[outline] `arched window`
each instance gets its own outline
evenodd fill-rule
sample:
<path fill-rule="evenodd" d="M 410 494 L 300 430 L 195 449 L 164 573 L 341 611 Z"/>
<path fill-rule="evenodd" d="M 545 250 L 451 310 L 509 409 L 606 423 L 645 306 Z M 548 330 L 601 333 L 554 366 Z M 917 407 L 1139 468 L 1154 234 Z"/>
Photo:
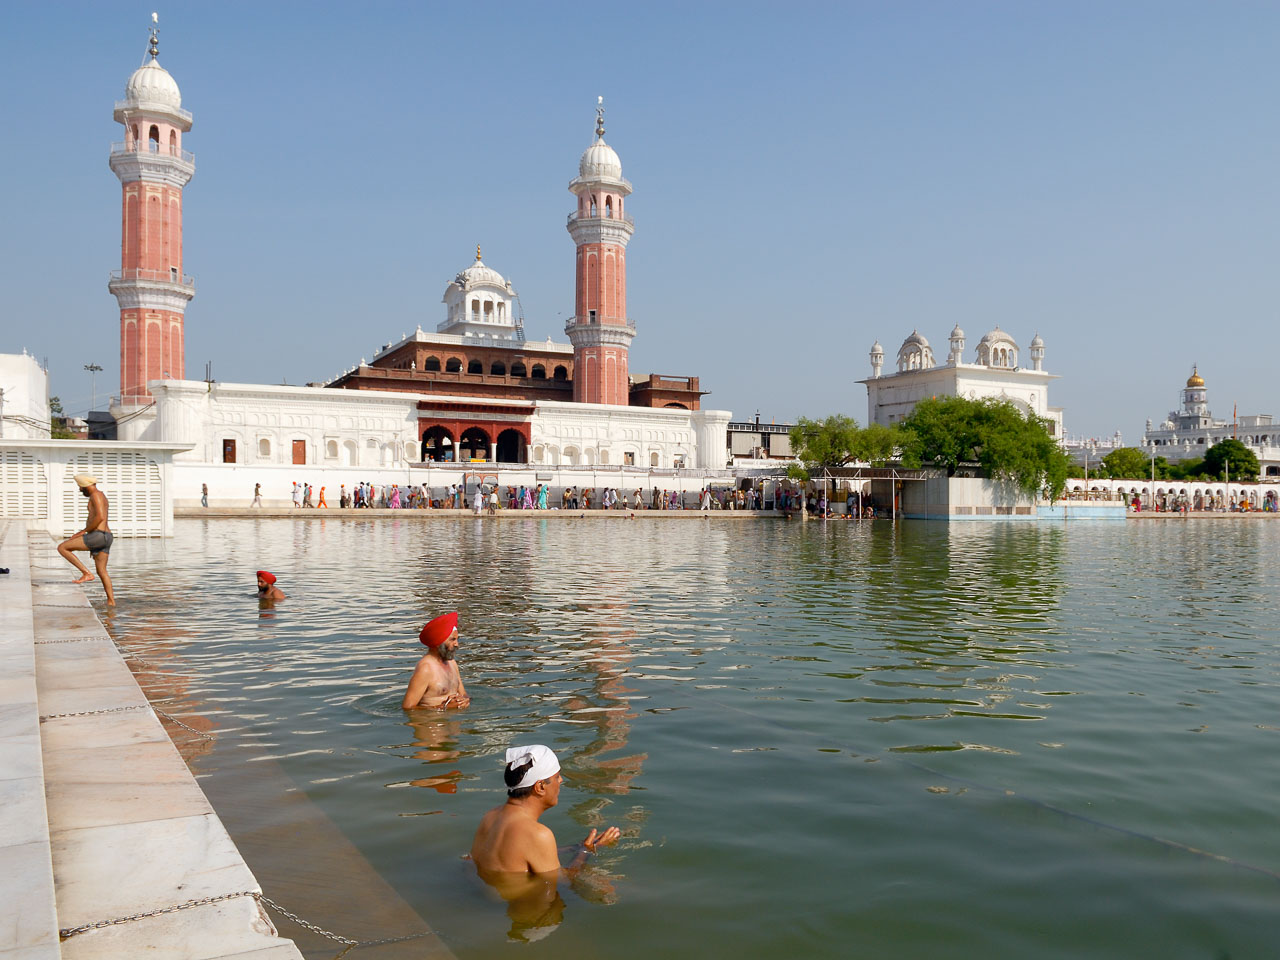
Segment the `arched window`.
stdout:
<path fill-rule="evenodd" d="M 171 155 L 178 155 L 176 131 L 171 130 L 169 136 L 169 149 Z"/>
<path fill-rule="evenodd" d="M 506 366 L 500 361 L 494 361 L 491 365 L 490 374 L 496 376 L 506 376 Z M 513 368 L 513 376 L 514 374 L 514 366 Z"/>
<path fill-rule="evenodd" d="M 613 211 L 612 198 L 606 195 L 605 206 L 605 218 L 613 218 Z"/>
<path fill-rule="evenodd" d="M 151 125 L 148 138 L 151 142 L 152 146 L 151 148 L 153 152 L 157 152 L 160 140 L 159 130 L 157 125 Z"/>
<path fill-rule="evenodd" d="M 138 128 L 136 124 L 132 124 L 130 128 L 131 135 L 130 139 L 136 144 L 139 138 Z"/>
<path fill-rule="evenodd" d="M 424 371 L 431 372 L 439 372 L 441 368 L 439 357 L 431 356 L 424 361 Z"/>
<path fill-rule="evenodd" d="M 599 462 L 602 465 L 609 465 L 609 453 L 607 449 L 600 449 Z"/>
<path fill-rule="evenodd" d="M 473 359 L 469 361 L 467 370 L 468 374 L 483 374 L 483 364 L 477 359 Z"/>
<path fill-rule="evenodd" d="M 669 402 L 663 406 L 667 408 L 688 409 L 686 405 L 676 402 Z"/>
<path fill-rule="evenodd" d="M 567 379 L 567 369 L 561 365 L 555 367 L 553 373 L 553 377 L 555 380 L 562 381 Z"/>
<path fill-rule="evenodd" d="M 337 459 L 339 450 L 337 439 L 331 439 L 326 441 L 326 459 Z"/>
<path fill-rule="evenodd" d="M 531 377 L 537 379 L 546 379 L 545 367 L 540 364 L 535 364 L 532 368 Z"/>
<path fill-rule="evenodd" d="M 450 357 L 446 363 L 446 372 L 456 373 L 461 371 L 461 359 L 454 357 Z"/>
<path fill-rule="evenodd" d="M 593 218 L 597 216 L 597 206 L 596 197 L 592 194 L 590 205 L 590 216 Z"/>
<path fill-rule="evenodd" d="M 260 459 L 269 459 L 271 456 L 271 440 L 266 438 L 261 438 L 258 443 L 258 454 Z"/>
<path fill-rule="evenodd" d="M 660 465 L 660 458 L 658 452 L 651 452 L 650 459 L 650 466 L 657 469 Z"/>
<path fill-rule="evenodd" d="M 517 361 L 512 364 L 511 371 L 511 375 L 514 377 L 527 377 L 526 365 L 521 361 Z"/>

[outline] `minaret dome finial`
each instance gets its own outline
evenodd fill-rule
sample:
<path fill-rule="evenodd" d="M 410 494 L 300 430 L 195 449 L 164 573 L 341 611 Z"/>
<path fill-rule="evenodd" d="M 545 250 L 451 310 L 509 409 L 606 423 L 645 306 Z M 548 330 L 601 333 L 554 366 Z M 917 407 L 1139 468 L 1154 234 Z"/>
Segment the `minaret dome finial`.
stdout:
<path fill-rule="evenodd" d="M 599 95 L 597 99 L 596 118 L 597 122 L 595 131 L 597 138 L 603 138 L 605 132 L 604 125 L 604 118 L 603 97 Z"/>
<path fill-rule="evenodd" d="M 482 258 L 481 255 L 481 245 L 477 243 L 476 254 L 476 261 L 480 262 Z"/>
<path fill-rule="evenodd" d="M 155 25 L 158 24 L 158 12 L 152 12 L 151 17 L 153 26 L 150 29 L 150 41 L 149 54 L 154 61 L 158 56 L 158 27 Z"/>

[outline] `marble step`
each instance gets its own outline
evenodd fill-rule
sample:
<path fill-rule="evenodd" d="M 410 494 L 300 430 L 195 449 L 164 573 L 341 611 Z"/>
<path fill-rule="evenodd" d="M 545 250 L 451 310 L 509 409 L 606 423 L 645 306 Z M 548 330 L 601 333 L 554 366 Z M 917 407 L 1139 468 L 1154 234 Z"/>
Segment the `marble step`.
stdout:
<path fill-rule="evenodd" d="M 61 957 L 74 958 L 154 957 L 160 960 L 212 960 L 221 956 L 271 960 L 302 957 L 293 942 L 279 937 L 270 919 L 252 896 L 260 887 L 167 734 L 87 599 L 87 590 L 101 590 L 101 585 L 75 586 L 50 540 L 32 541 L 31 555 L 36 688 L 38 692 L 45 792 L 58 928 L 66 929 L 127 917 L 136 919 L 79 933 L 61 943 Z M 156 912 L 208 898 L 214 901 L 165 913 Z"/>

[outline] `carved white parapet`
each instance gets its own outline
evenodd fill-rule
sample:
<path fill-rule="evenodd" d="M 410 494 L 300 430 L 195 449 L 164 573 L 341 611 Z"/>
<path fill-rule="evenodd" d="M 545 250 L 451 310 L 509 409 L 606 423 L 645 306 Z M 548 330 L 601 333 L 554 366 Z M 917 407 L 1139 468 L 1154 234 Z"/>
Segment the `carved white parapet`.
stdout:
<path fill-rule="evenodd" d="M 628 217 L 580 217 L 575 213 L 568 217 L 567 227 L 576 245 L 592 243 L 605 243 L 626 246 L 634 232 L 634 222 Z"/>
<path fill-rule="evenodd" d="M 115 296 L 121 309 L 131 309 L 135 308 L 183 312 L 187 304 L 194 296 L 194 280 L 188 276 L 166 278 L 164 274 L 154 271 L 132 270 L 112 271 L 108 286 L 109 292 Z"/>
<path fill-rule="evenodd" d="M 141 181 L 152 183 L 161 183 L 182 188 L 193 178 L 195 168 L 194 154 L 157 145 L 157 149 L 152 149 L 152 141 L 138 140 L 112 144 L 109 160 L 110 167 L 122 183 Z"/>
<path fill-rule="evenodd" d="M 566 326 L 565 330 L 575 350 L 593 346 L 612 346 L 627 349 L 637 333 L 634 323 L 618 324 L 577 322 L 578 318 L 572 318 Z"/>

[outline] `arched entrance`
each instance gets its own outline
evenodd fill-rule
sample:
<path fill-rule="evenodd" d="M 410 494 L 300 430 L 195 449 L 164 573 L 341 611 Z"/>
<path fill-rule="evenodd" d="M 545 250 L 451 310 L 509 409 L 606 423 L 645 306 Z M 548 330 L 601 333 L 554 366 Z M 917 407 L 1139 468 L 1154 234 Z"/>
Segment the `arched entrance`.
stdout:
<path fill-rule="evenodd" d="M 497 445 L 496 458 L 498 462 L 507 463 L 525 463 L 525 439 L 522 433 L 514 429 L 505 429 L 497 436 Z"/>
<path fill-rule="evenodd" d="M 429 428 L 423 432 L 421 447 L 421 458 L 423 462 L 441 462 L 454 460 L 455 454 L 455 448 L 453 439 L 448 430 L 438 425 Z"/>
<path fill-rule="evenodd" d="M 459 451 L 459 460 L 463 462 L 470 460 L 488 460 L 490 440 L 488 433 L 479 427 L 471 427 L 464 431 L 458 443 Z"/>

